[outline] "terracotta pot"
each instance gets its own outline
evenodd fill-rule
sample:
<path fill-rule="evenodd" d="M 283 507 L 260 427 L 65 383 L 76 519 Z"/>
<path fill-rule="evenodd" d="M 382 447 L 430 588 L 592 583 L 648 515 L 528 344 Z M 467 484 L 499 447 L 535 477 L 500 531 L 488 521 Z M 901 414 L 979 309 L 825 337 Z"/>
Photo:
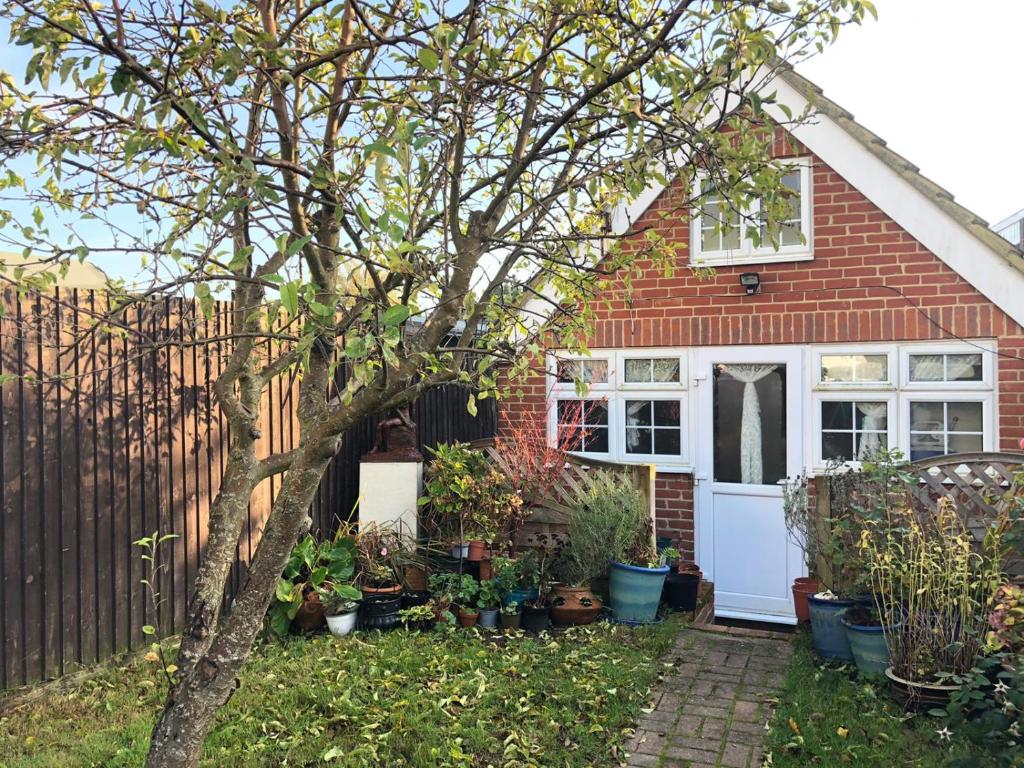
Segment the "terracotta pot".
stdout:
<path fill-rule="evenodd" d="M 794 580 L 792 587 L 792 592 L 796 616 L 799 622 L 806 623 L 810 621 L 810 611 L 808 601 L 808 596 L 815 594 L 820 590 L 820 585 L 816 579 L 809 577 L 799 577 Z"/>
<path fill-rule="evenodd" d="M 403 570 L 405 583 L 409 591 L 418 592 L 424 591 L 428 589 L 428 582 L 427 575 L 424 569 L 416 565 L 406 565 Z"/>
<path fill-rule="evenodd" d="M 468 542 L 468 552 L 465 558 L 470 561 L 479 561 L 483 559 L 485 548 L 485 542 L 481 540 L 472 540 Z"/>
<path fill-rule="evenodd" d="M 603 609 L 603 604 L 588 587 L 572 587 L 564 585 L 556 585 L 551 592 L 551 618 L 555 624 L 564 625 L 580 625 L 592 623 Z"/>
<path fill-rule="evenodd" d="M 319 595 L 314 589 L 303 596 L 303 602 L 292 622 L 294 627 L 302 631 L 310 631 L 315 630 L 321 626 L 324 620 L 325 612 L 324 606 L 320 601 Z"/>
<path fill-rule="evenodd" d="M 479 612 L 468 613 L 460 609 L 458 616 L 459 623 L 464 628 L 470 628 L 476 625 L 479 618 Z"/>
<path fill-rule="evenodd" d="M 402 585 L 392 585 L 394 586 L 382 587 L 373 587 L 367 586 L 359 587 L 364 595 L 395 595 L 400 594 L 403 590 Z"/>
<path fill-rule="evenodd" d="M 490 557 L 486 557 L 480 561 L 480 572 L 479 577 L 481 581 L 487 581 L 493 579 L 493 572 Z"/>

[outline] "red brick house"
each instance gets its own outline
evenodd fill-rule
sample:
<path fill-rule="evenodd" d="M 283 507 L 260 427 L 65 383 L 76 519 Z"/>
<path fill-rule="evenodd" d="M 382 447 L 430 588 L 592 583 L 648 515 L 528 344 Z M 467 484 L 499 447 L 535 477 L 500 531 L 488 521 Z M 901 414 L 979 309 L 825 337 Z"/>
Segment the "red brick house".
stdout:
<path fill-rule="evenodd" d="M 613 461 L 655 463 L 657 530 L 696 560 L 716 586 L 716 609 L 724 616 L 792 623 L 790 583 L 803 572 L 802 560 L 783 523 L 779 479 L 820 471 L 828 460 L 852 461 L 881 445 L 896 448 L 914 459 L 953 453 L 1016 448 L 1024 433 L 1024 256 L 799 75 L 786 70 L 771 85 L 796 115 L 812 102 L 816 117 L 792 129 L 792 141 L 777 141 L 777 152 L 793 164 L 786 181 L 800 197 L 775 249 L 755 247 L 739 225 L 715 231 L 713 197 L 691 215 L 677 213 L 682 181 L 647 190 L 629 210 L 616 212 L 612 225 L 621 233 L 652 225 L 688 247 L 689 266 L 714 266 L 710 280 L 683 267 L 670 278 L 652 264 L 628 293 L 621 284 L 609 291 L 611 309 L 601 311 L 589 346 L 593 354 L 568 366 L 590 382 L 584 406 L 567 407 L 579 397 L 556 349 L 548 353 L 546 377 L 537 373 L 503 408 L 503 419 L 547 419 L 549 436 L 554 441 L 561 414 L 576 413 L 586 428 L 583 454 Z"/>

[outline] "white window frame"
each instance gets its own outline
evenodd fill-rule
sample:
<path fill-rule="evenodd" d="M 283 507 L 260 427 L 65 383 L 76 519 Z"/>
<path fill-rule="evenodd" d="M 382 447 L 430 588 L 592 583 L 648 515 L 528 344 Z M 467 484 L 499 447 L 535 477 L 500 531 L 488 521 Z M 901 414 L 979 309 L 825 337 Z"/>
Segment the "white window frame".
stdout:
<path fill-rule="evenodd" d="M 822 446 L 823 430 L 821 407 L 822 402 L 886 402 L 888 407 L 887 430 L 887 444 L 890 450 L 899 447 L 898 437 L 900 433 L 899 426 L 899 415 L 898 396 L 895 391 L 887 391 L 863 389 L 853 390 L 847 388 L 836 391 L 815 392 L 810 399 L 812 403 L 811 423 L 812 427 L 811 434 L 812 444 L 810 453 L 815 471 L 823 471 L 829 463 L 824 459 Z M 843 464 L 852 468 L 859 468 L 862 462 L 856 459 L 851 459 Z"/>
<path fill-rule="evenodd" d="M 687 351 L 677 349 L 643 349 L 639 348 L 620 350 L 616 353 L 615 369 L 619 374 L 616 378 L 616 389 L 620 391 L 678 391 L 687 389 L 688 380 Z M 670 359 L 679 360 L 680 382 L 625 382 L 627 359 Z"/>
<path fill-rule="evenodd" d="M 608 444 L 609 448 L 608 452 L 576 451 L 569 452 L 584 458 L 591 458 L 608 461 L 613 460 L 615 431 L 615 403 L 609 398 L 602 396 L 586 396 L 582 397 L 572 392 L 552 390 L 547 411 L 548 419 L 547 429 L 549 445 L 558 445 L 558 400 L 565 400 L 596 402 L 604 402 L 608 411 Z"/>
<path fill-rule="evenodd" d="M 965 392 L 992 391 L 996 386 L 994 359 L 996 346 L 993 341 L 987 340 L 972 343 L 950 342 L 906 345 L 901 347 L 901 372 L 900 389 L 907 391 L 924 391 Z M 910 355 L 941 355 L 980 354 L 982 361 L 982 381 L 918 382 L 910 380 Z"/>
<path fill-rule="evenodd" d="M 911 431 L 910 427 L 912 402 L 978 402 L 982 404 L 982 452 L 992 451 L 995 444 L 995 415 L 994 406 L 996 395 L 995 391 L 983 392 L 975 390 L 933 390 L 929 391 L 909 390 L 900 394 L 900 411 L 901 415 L 900 446 L 904 447 L 907 460 L 913 461 L 911 454 Z M 942 433 L 948 436 L 948 424 Z"/>
<path fill-rule="evenodd" d="M 686 393 L 667 394 L 664 390 L 622 390 L 617 406 L 618 416 L 617 445 L 621 447 L 617 454 L 625 461 L 632 461 L 638 463 L 647 463 L 680 465 L 687 456 L 688 430 L 691 425 Z M 627 428 L 626 407 L 627 401 L 647 401 L 678 402 L 680 410 L 680 455 L 673 455 L 652 453 L 648 454 L 627 452 L 626 433 Z"/>
<path fill-rule="evenodd" d="M 770 242 L 756 247 L 746 233 L 747 228 L 755 225 L 759 209 L 745 212 L 740 216 L 740 247 L 736 249 L 703 252 L 701 245 L 702 241 L 701 224 L 702 209 L 698 205 L 692 209 L 690 224 L 690 266 L 722 266 L 747 263 L 770 263 L 812 260 L 814 256 L 813 223 L 813 179 L 811 157 L 798 157 L 782 160 L 787 165 L 797 166 L 800 171 L 801 195 L 801 232 L 806 242 L 775 248 Z M 693 199 L 700 200 L 702 181 L 708 178 L 708 173 L 698 172 L 694 180 Z"/>
<path fill-rule="evenodd" d="M 873 391 L 877 392 L 896 391 L 898 379 L 897 362 L 898 355 L 896 345 L 888 344 L 873 346 L 868 343 L 857 346 L 848 345 L 832 347 L 816 345 L 813 349 L 812 360 L 812 386 L 815 390 L 848 392 L 853 391 Z M 823 356 L 864 355 L 887 355 L 887 380 L 874 382 L 870 381 L 844 382 L 823 381 L 821 373 Z"/>

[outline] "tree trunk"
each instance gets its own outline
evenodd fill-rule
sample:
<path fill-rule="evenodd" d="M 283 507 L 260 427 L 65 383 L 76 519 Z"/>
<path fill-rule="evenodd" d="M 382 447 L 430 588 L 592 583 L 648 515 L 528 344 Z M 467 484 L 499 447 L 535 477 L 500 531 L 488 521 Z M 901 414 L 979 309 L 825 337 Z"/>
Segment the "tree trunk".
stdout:
<path fill-rule="evenodd" d="M 285 566 L 295 541 L 310 524 L 308 510 L 336 443 L 328 439 L 329 445 L 308 446 L 296 460 L 285 476 L 245 582 L 228 615 L 223 617 L 209 639 L 207 648 L 193 660 L 188 669 L 181 669 L 152 735 L 146 768 L 193 768 L 198 765 L 203 744 L 212 726 L 216 712 L 230 697 L 237 686 L 238 673 L 249 657 L 252 645 L 263 624 L 265 614 L 274 593 L 274 585 Z"/>

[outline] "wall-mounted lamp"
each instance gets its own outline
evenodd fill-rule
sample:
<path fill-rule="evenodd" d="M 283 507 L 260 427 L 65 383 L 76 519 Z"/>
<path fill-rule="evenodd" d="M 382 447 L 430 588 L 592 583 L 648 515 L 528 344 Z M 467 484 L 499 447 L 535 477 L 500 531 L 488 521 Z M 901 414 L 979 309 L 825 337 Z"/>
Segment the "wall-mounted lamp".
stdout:
<path fill-rule="evenodd" d="M 744 288 L 747 295 L 752 295 L 759 293 L 760 283 L 759 273 L 754 272 L 740 273 L 740 283 Z"/>

